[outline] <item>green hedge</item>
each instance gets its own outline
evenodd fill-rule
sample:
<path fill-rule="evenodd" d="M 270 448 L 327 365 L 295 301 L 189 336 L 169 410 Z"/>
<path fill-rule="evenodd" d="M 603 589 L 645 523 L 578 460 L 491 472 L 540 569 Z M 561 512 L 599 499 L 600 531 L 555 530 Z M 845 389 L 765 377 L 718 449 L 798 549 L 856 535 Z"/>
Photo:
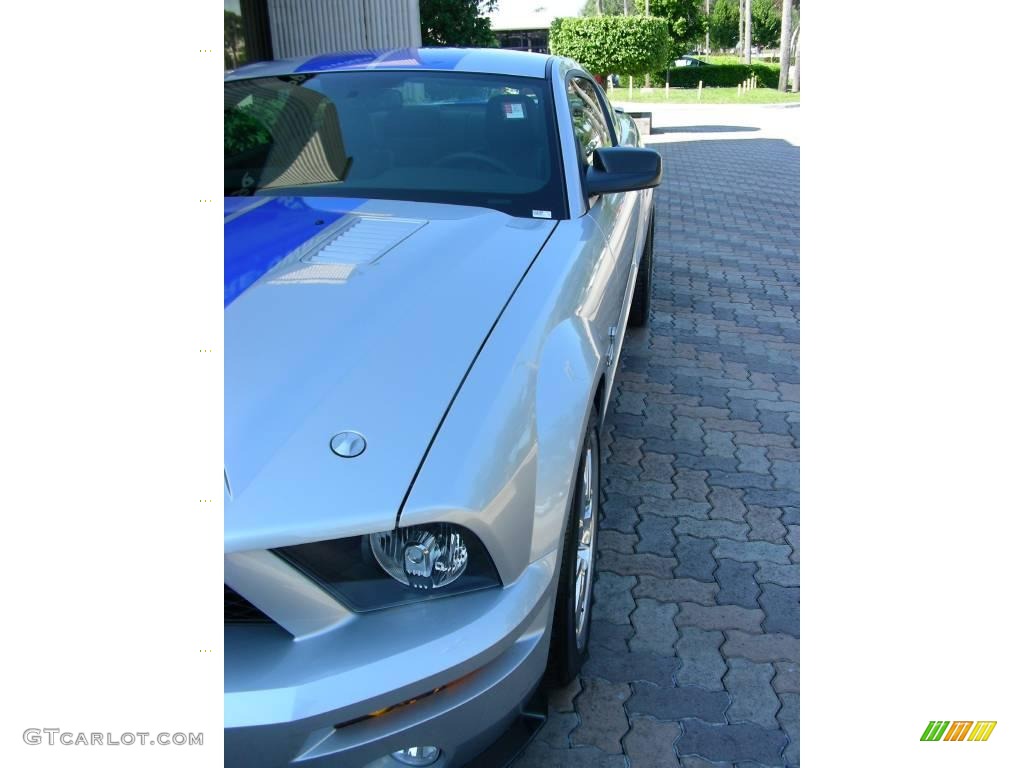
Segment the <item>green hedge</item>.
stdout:
<path fill-rule="evenodd" d="M 549 46 L 551 53 L 572 58 L 594 75 L 603 76 L 614 72 L 620 75 L 639 75 L 662 68 L 671 59 L 671 40 L 668 20 L 656 17 L 608 15 L 608 16 L 555 18 L 550 26 Z"/>
<path fill-rule="evenodd" d="M 720 64 L 716 65 L 677 67 L 669 70 L 669 87 L 696 88 L 700 80 L 705 87 L 735 87 L 752 76 L 756 76 L 759 87 L 775 88 L 778 84 L 780 69 L 778 65 L 754 63 L 750 64 Z M 659 87 L 664 85 L 664 73 L 652 74 L 652 79 Z"/>

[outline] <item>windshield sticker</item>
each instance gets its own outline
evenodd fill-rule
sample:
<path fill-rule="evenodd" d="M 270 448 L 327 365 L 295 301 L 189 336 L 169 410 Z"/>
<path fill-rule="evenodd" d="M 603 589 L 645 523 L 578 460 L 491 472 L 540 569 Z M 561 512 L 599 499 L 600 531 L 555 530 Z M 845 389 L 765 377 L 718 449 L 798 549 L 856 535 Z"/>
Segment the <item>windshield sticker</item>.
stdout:
<path fill-rule="evenodd" d="M 551 219 L 552 215 L 551 211 L 541 210 L 533 210 L 532 213 L 533 217 L 536 218 Z"/>
<path fill-rule="evenodd" d="M 525 114 L 523 104 L 516 102 L 504 102 L 503 106 L 506 119 L 525 119 Z"/>

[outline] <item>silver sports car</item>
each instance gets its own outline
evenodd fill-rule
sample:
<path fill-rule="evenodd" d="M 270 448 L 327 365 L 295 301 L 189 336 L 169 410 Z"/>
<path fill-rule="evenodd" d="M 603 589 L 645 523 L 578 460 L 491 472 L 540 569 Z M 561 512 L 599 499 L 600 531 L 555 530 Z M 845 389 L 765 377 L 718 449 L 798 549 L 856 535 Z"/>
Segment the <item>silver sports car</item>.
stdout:
<path fill-rule="evenodd" d="M 651 295 L 653 192 L 661 177 L 660 155 L 643 147 L 633 119 L 611 107 L 601 87 L 572 60 L 499 50 L 422 49 L 338 54 L 252 65 L 228 74 L 225 84 L 225 759 L 235 766 L 457 766 L 477 757 L 512 724 L 546 672 L 570 680 L 586 657 L 600 497 L 601 435 L 626 326 L 646 323 Z"/>

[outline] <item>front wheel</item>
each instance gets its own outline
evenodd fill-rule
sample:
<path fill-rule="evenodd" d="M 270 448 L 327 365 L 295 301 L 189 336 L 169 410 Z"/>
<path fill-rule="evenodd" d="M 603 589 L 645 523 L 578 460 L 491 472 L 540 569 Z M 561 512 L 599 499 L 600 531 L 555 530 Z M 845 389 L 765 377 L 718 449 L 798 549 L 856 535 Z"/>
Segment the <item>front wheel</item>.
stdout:
<path fill-rule="evenodd" d="M 576 475 L 570 512 L 564 537 L 552 636 L 551 657 L 553 671 L 561 685 L 570 682 L 579 672 L 587 653 L 596 561 L 596 544 L 600 503 L 600 448 L 597 413 L 592 409 Z"/>

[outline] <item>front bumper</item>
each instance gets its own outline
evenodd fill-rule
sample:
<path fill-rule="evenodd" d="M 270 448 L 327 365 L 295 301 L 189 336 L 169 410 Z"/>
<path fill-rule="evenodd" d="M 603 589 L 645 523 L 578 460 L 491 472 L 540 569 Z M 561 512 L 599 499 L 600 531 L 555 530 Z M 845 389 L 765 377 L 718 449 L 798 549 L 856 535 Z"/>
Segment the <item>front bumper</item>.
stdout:
<path fill-rule="evenodd" d="M 516 582 L 506 587 L 369 614 L 324 635 L 293 641 L 275 627 L 226 627 L 225 765 L 241 768 L 279 768 L 287 765 L 333 768 L 401 768 L 389 754 L 404 747 L 431 745 L 442 749 L 436 768 L 462 765 L 499 736 L 516 716 L 543 674 L 549 641 L 548 630 L 555 592 L 556 552 L 531 564 Z"/>

